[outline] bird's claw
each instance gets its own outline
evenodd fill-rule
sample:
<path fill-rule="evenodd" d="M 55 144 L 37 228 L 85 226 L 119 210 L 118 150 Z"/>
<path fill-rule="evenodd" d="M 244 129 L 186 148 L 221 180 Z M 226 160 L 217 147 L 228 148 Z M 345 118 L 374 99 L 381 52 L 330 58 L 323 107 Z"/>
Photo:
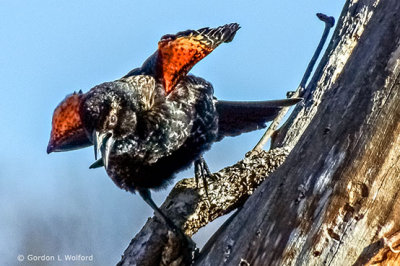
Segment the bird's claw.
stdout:
<path fill-rule="evenodd" d="M 195 173 L 196 187 L 199 188 L 199 179 L 201 179 L 202 180 L 206 196 L 209 198 L 208 188 L 208 184 L 207 179 L 209 179 L 213 181 L 215 181 L 215 179 L 208 167 L 203 157 L 201 156 L 196 160 L 194 164 L 195 168 Z"/>

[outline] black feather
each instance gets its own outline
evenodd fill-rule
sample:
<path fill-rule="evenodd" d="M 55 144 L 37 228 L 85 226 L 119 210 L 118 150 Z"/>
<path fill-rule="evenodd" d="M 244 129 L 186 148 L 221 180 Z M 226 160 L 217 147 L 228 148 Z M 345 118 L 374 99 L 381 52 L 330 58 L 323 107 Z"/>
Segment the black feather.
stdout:
<path fill-rule="evenodd" d="M 251 102 L 247 101 L 216 101 L 216 109 L 219 117 L 218 128 L 218 134 L 217 141 L 219 141 L 226 136 L 236 136 L 246 132 L 248 132 L 265 127 L 265 123 L 274 119 L 278 114 L 282 107 L 294 105 L 302 99 L 300 98 L 295 98 L 291 99 L 278 100 L 266 101 L 257 101 Z"/>

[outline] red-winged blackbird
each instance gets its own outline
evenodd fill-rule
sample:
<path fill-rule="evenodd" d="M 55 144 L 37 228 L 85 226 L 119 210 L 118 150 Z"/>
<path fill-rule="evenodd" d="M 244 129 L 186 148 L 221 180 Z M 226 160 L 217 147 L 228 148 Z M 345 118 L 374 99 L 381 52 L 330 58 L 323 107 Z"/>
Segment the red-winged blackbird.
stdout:
<path fill-rule="evenodd" d="M 146 60 L 142 67 L 134 69 L 121 79 L 96 86 L 86 93 L 79 92 L 69 96 L 57 107 L 53 115 L 52 132 L 47 152 L 62 151 L 84 147 L 94 144 L 96 161 L 91 168 L 103 166 L 116 185 L 123 189 L 133 192 L 138 191 L 143 198 L 158 213 L 165 218 L 151 199 L 149 189 L 161 188 L 171 180 L 175 173 L 190 166 L 192 162 L 196 162 L 197 173 L 206 171 L 201 155 L 210 148 L 212 144 L 226 136 L 234 136 L 264 127 L 266 122 L 272 120 L 282 107 L 295 104 L 299 99 L 287 99 L 274 101 L 252 102 L 242 102 L 220 101 L 213 96 L 213 86 L 202 78 L 187 74 L 192 67 L 220 44 L 231 41 L 240 27 L 236 22 L 216 28 L 205 28 L 180 32 L 175 35 L 166 35 L 161 38 L 156 52 Z M 103 158 L 97 160 L 99 152 Z"/>

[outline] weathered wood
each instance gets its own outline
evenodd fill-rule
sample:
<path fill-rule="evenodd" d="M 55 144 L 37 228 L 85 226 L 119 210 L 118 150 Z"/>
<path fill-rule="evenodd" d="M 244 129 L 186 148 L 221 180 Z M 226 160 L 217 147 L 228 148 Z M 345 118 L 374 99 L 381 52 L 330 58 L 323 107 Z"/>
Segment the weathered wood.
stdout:
<path fill-rule="evenodd" d="M 265 180 L 235 216 L 203 250 L 200 258 L 196 261 L 196 265 L 236 265 L 247 262 L 252 265 L 344 265 L 372 263 L 380 258 L 387 262 L 400 263 L 396 254 L 387 245 L 379 244 L 384 237 L 391 238 L 400 228 L 399 196 L 400 178 L 400 83 L 399 79 L 400 63 L 400 1 L 391 0 L 365 1 L 347 1 L 339 24 L 324 60 L 308 90 L 313 92 L 306 97 L 305 105 L 297 109 L 287 124 L 275 137 L 274 146 L 294 146 L 285 163 Z M 393 249 L 400 241 L 392 243 Z"/>
<path fill-rule="evenodd" d="M 247 154 L 245 158 L 234 165 L 223 169 L 213 175 L 213 181 L 210 180 L 208 187 L 208 197 L 203 187 L 197 188 L 195 178 L 184 179 L 177 183 L 166 200 L 161 207 L 161 210 L 169 216 L 174 222 L 178 226 L 183 229 L 186 234 L 190 236 L 196 232 L 202 227 L 217 218 L 241 206 L 254 191 L 254 190 L 266 177 L 283 163 L 289 152 L 287 148 L 278 148 L 268 151 L 261 151 Z M 146 225 L 142 229 L 131 242 L 129 246 L 125 251 L 121 261 L 118 265 L 183 265 L 184 257 L 188 252 L 185 246 L 180 246 L 180 239 L 155 217 L 147 221 Z M 174 250 L 173 255 L 168 251 Z"/>
<path fill-rule="evenodd" d="M 345 5 L 330 45 L 306 91 L 304 103 L 296 108 L 284 127 L 275 134 L 272 144 L 277 154 L 263 153 L 222 171 L 219 178 L 209 189 L 210 201 L 204 200 L 204 191 L 198 192 L 193 181 L 184 180 L 176 186 L 162 208 L 175 222 L 190 234 L 217 216 L 235 208 L 248 199 L 244 204 L 220 229 L 207 244 L 195 261 L 196 265 L 332 265 L 362 265 L 380 262 L 389 265 L 400 265 L 400 256 L 396 253 L 399 248 L 400 211 L 395 208 L 399 206 L 400 138 L 400 0 L 348 0 Z M 180 241 L 174 241 L 174 234 L 170 232 L 153 217 L 132 241 L 119 265 L 179 265 L 183 263 Z M 254 187 L 284 160 L 288 151 L 293 148 L 284 164 L 269 176 L 251 196 Z M 246 193 L 250 183 L 253 189 Z M 266 164 L 269 160 L 279 163 Z"/>

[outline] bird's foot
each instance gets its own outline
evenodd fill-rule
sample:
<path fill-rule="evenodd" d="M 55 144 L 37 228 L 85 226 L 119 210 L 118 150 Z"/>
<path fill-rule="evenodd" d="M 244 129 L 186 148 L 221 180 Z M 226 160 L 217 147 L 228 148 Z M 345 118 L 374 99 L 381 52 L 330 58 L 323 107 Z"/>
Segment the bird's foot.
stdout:
<path fill-rule="evenodd" d="M 202 156 L 200 156 L 194 163 L 195 171 L 195 175 L 196 185 L 198 189 L 199 187 L 199 182 L 200 178 L 202 180 L 205 192 L 207 198 L 209 198 L 208 187 L 208 183 L 207 179 L 213 181 L 215 181 L 215 177 L 214 177 L 209 169 L 207 164 Z"/>
<path fill-rule="evenodd" d="M 199 254 L 199 250 L 193 244 L 182 238 L 174 232 L 168 230 L 167 236 L 167 240 L 164 246 L 161 255 L 161 261 L 160 265 L 192 265 L 195 260 Z"/>
<path fill-rule="evenodd" d="M 189 248 L 194 251 L 195 251 L 196 247 L 196 245 L 194 241 L 188 236 L 177 226 L 175 224 L 172 220 L 167 217 L 155 203 L 152 199 L 151 194 L 149 189 L 141 188 L 136 188 L 140 195 L 143 199 L 154 211 L 157 217 L 169 228 L 171 232 L 175 233 L 178 238 L 186 242 L 188 248 Z"/>

